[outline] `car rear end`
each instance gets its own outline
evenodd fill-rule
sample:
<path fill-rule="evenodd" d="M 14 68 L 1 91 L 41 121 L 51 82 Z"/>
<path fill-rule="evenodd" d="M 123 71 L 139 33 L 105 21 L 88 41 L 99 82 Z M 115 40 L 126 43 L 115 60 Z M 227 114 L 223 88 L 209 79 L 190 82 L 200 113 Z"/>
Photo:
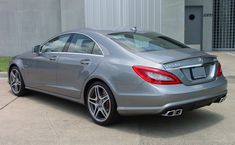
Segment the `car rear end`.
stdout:
<path fill-rule="evenodd" d="M 212 103 L 219 103 L 225 100 L 227 92 L 227 82 L 225 78 L 222 73 L 221 65 L 218 61 L 216 57 L 208 55 L 206 56 L 198 57 L 182 60 L 177 61 L 163 64 L 164 68 L 169 72 L 173 74 L 178 78 L 180 78 L 181 83 L 181 87 L 177 87 L 177 89 L 173 89 L 173 92 L 177 92 L 178 94 L 174 93 L 174 95 L 168 98 L 168 103 L 167 101 L 168 106 L 162 111 L 162 114 L 166 116 L 179 115 L 176 111 L 174 114 L 174 110 L 181 109 L 185 111 L 194 109 L 208 105 Z"/>
<path fill-rule="evenodd" d="M 221 66 L 218 61 L 207 63 L 201 66 L 194 65 L 181 68 L 168 68 L 163 71 L 168 73 L 160 73 L 161 77 L 154 77 L 155 74 L 151 70 L 151 75 L 147 78 L 142 78 L 140 74 L 136 73 L 140 78 L 144 80 L 143 84 L 139 85 L 136 89 L 137 90 L 134 97 L 131 93 L 122 95 L 124 94 L 119 95 L 119 101 L 121 105 L 117 108 L 120 114 L 125 114 L 129 115 L 134 114 L 161 114 L 165 116 L 177 116 L 182 114 L 182 112 L 199 108 L 214 103 L 219 103 L 225 100 L 227 92 L 227 82 L 221 71 Z M 148 69 L 141 71 L 148 75 L 149 67 L 145 67 Z M 156 75 L 159 75 L 159 69 L 151 68 L 152 69 L 156 69 Z M 153 79 L 157 81 L 148 81 Z M 166 79 L 165 77 L 171 77 Z"/>
<path fill-rule="evenodd" d="M 222 73 L 221 65 L 215 56 L 209 55 L 205 53 L 191 49 L 179 42 L 167 37 L 152 33 L 131 33 L 126 32 L 120 33 L 112 34 L 112 39 L 135 55 L 162 66 L 159 68 L 154 65 L 146 63 L 136 61 L 137 63 L 132 66 L 133 73 L 136 77 L 136 82 L 138 82 L 140 78 L 144 82 L 140 85 L 134 87 L 137 89 L 133 93 L 129 93 L 122 92 L 117 94 L 118 110 L 119 113 L 124 115 L 139 114 L 161 114 L 164 116 L 176 116 L 180 115 L 185 111 L 194 109 L 208 105 L 212 103 L 218 103 L 224 101 L 227 93 L 227 82 Z"/>
<path fill-rule="evenodd" d="M 214 103 L 219 103 L 225 100 L 227 92 L 227 82 L 225 78 L 221 73 L 220 69 L 220 65 L 217 61 L 203 66 L 199 66 L 199 68 L 204 67 L 204 69 L 208 69 L 207 67 L 213 67 L 216 69 L 206 72 L 206 77 L 202 76 L 200 72 L 199 72 L 197 76 L 196 72 L 188 74 L 183 74 L 187 71 L 195 71 L 195 66 L 191 67 L 175 69 L 171 70 L 164 70 L 177 77 L 181 82 L 171 83 L 173 82 L 167 83 L 164 79 L 165 83 L 151 83 L 145 80 L 143 84 L 139 86 L 136 90 L 142 90 L 137 92 L 134 96 L 131 94 L 120 95 L 118 98 L 122 100 L 120 103 L 122 105 L 118 107 L 119 114 L 161 114 L 165 116 L 174 116 L 181 115 L 185 111 L 196 109 Z M 152 73 L 150 78 L 154 78 Z M 204 77 L 205 78 L 199 78 L 199 75 L 201 75 L 200 77 Z M 162 80 L 158 80 L 158 82 L 162 82 Z M 210 64 L 212 66 L 206 66 Z M 195 78 L 192 77 L 197 77 L 197 79 Z"/>

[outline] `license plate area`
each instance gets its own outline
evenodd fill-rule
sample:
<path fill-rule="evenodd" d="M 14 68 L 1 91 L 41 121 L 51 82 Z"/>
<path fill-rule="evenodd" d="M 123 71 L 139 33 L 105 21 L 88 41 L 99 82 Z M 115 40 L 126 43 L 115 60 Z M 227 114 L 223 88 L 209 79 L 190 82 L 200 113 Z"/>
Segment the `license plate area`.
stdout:
<path fill-rule="evenodd" d="M 203 66 L 201 67 L 195 67 L 190 69 L 191 71 L 191 75 L 193 80 L 199 79 L 206 78 L 206 72 L 204 67 Z"/>

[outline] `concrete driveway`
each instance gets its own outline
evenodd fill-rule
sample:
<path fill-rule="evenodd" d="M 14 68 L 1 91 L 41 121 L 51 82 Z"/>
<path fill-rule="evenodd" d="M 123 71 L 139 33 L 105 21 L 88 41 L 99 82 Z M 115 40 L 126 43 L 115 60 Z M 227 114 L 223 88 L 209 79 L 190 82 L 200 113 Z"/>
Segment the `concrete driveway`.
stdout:
<path fill-rule="evenodd" d="M 109 127 L 102 127 L 93 123 L 89 117 L 84 106 L 48 95 L 39 93 L 33 93 L 24 97 L 16 98 L 10 91 L 6 79 L 0 79 L 0 145 L 81 145 L 85 144 L 92 145 L 171 145 L 175 144 L 178 145 L 235 145 L 235 60 L 235 56 L 225 52 L 226 53 L 212 53 L 218 55 L 223 67 L 224 73 L 227 77 L 229 82 L 229 92 L 226 101 L 221 104 L 213 104 L 210 106 L 190 112 L 186 113 L 182 116 L 173 118 L 167 118 L 156 116 L 149 116 L 127 117 L 123 118 L 119 123 Z"/>

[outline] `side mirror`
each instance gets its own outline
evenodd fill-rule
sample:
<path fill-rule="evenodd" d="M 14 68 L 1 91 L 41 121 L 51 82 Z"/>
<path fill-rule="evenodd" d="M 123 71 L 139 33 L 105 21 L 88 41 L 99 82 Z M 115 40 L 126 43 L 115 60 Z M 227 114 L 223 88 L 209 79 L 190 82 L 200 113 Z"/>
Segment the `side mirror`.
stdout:
<path fill-rule="evenodd" d="M 38 54 L 39 55 L 40 54 L 40 50 L 41 46 L 40 45 L 36 45 L 35 48 L 34 46 L 32 52 Z"/>

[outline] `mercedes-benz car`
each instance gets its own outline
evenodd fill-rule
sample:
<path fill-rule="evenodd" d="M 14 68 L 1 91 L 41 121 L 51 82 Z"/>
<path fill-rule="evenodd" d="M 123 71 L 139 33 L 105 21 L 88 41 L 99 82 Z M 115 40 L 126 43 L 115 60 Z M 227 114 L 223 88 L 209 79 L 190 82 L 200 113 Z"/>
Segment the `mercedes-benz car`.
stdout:
<path fill-rule="evenodd" d="M 221 102 L 225 99 L 227 92 L 227 82 L 222 72 L 221 65 L 216 56 L 210 55 L 204 52 L 195 50 L 173 39 L 155 32 L 131 30 L 125 31 L 110 31 L 100 30 L 82 29 L 80 30 L 65 32 L 53 37 L 40 45 L 33 47 L 33 51 L 29 52 L 13 57 L 9 67 L 9 82 L 12 92 L 18 96 L 23 96 L 28 90 L 32 90 L 53 95 L 83 104 L 86 106 L 91 117 L 98 125 L 108 125 L 114 122 L 119 115 L 128 115 L 159 114 L 165 116 L 179 116 L 185 111 L 191 110 L 208 105 Z"/>

